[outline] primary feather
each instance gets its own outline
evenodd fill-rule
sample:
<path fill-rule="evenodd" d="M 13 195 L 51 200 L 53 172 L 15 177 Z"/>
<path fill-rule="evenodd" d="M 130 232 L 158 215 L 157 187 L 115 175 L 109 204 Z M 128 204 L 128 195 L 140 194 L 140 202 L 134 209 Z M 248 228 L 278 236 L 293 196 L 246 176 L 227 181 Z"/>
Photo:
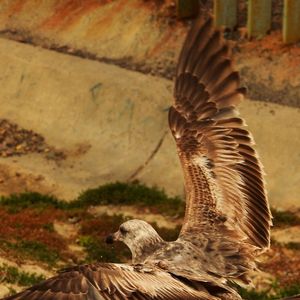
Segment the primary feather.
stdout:
<path fill-rule="evenodd" d="M 199 18 L 188 35 L 180 55 L 176 74 L 175 91 L 175 105 L 169 110 L 169 125 L 175 139 L 185 178 L 186 198 L 186 205 L 185 220 L 180 236 L 183 238 L 191 232 L 194 236 L 197 231 L 215 230 L 221 230 L 216 224 L 223 219 L 226 227 L 236 232 L 241 239 L 246 238 L 250 244 L 262 249 L 269 247 L 270 235 L 271 216 L 266 194 L 262 168 L 256 152 L 253 147 L 254 143 L 250 133 L 245 128 L 245 122 L 238 115 L 237 104 L 244 99 L 245 89 L 240 87 L 239 74 L 233 69 L 229 47 L 222 37 L 222 33 L 214 28 L 212 18 Z"/>

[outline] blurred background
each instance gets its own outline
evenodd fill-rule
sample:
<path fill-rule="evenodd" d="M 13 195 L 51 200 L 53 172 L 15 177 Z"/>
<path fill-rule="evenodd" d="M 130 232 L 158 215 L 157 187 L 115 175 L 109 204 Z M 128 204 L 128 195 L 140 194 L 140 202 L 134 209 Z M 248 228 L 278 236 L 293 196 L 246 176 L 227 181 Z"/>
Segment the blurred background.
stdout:
<path fill-rule="evenodd" d="M 187 31 L 192 21 L 199 13 L 215 15 L 216 26 L 224 29 L 224 35 L 232 44 L 235 64 L 248 91 L 248 97 L 240 106 L 241 116 L 245 118 L 254 137 L 266 174 L 268 194 L 274 216 L 273 247 L 263 258 L 260 266 L 263 271 L 254 275 L 255 291 L 243 291 L 245 299 L 272 299 L 300 291 L 300 109 L 300 0 L 273 1 L 202 0 L 42 0 L 0 0 L 0 195 L 0 297 L 17 291 L 53 274 L 55 270 L 68 265 L 97 260 L 110 261 L 128 261 L 128 251 L 120 245 L 114 248 L 104 245 L 103 236 L 116 229 L 125 218 L 137 217 L 152 222 L 165 238 L 174 240 L 179 229 L 184 209 L 184 191 L 182 174 L 174 143 L 167 125 L 167 111 L 173 101 L 172 93 L 176 62 Z"/>

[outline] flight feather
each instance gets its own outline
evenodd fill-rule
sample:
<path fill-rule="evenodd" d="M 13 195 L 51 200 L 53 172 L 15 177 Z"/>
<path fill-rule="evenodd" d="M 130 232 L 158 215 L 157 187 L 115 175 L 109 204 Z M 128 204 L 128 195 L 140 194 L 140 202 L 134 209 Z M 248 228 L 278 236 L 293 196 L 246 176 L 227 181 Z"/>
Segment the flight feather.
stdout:
<path fill-rule="evenodd" d="M 266 195 L 263 170 L 256 151 L 253 147 L 254 141 L 238 111 L 236 107 L 244 98 L 245 89 L 240 86 L 239 74 L 233 69 L 230 47 L 223 37 L 222 32 L 214 28 L 212 18 L 205 19 L 201 17 L 196 21 L 188 35 L 181 52 L 176 73 L 176 79 L 174 92 L 175 104 L 169 109 L 169 125 L 175 139 L 185 178 L 186 198 L 186 207 L 185 220 L 181 232 L 182 239 L 188 234 L 203 230 L 218 230 L 217 222 L 223 222 L 229 229 L 239 233 L 240 237 L 245 239 L 251 244 L 261 249 L 269 247 L 271 216 Z"/>

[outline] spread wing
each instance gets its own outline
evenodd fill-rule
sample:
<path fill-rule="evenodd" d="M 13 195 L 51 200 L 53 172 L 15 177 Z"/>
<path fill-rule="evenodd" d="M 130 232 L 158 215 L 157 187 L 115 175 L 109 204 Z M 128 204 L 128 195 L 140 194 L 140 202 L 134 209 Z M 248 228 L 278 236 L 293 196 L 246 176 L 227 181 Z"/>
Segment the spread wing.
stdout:
<path fill-rule="evenodd" d="M 236 106 L 243 98 L 245 90 L 240 86 L 238 73 L 233 70 L 229 48 L 222 36 L 221 32 L 214 28 L 212 17 L 205 20 L 201 18 L 196 21 L 188 35 L 180 55 L 176 76 L 175 91 L 175 105 L 169 110 L 169 125 L 176 142 L 178 152 L 184 172 L 186 193 L 186 209 L 184 223 L 180 235 L 181 239 L 188 234 L 197 234 L 200 230 L 214 228 L 218 222 L 222 222 L 229 228 L 237 232 L 251 244 L 260 248 L 269 247 L 269 233 L 271 222 L 271 216 L 266 195 L 262 169 L 256 152 L 253 148 L 253 140 L 250 134 L 246 129 L 243 119 L 239 118 Z"/>
<path fill-rule="evenodd" d="M 58 275 L 45 281 L 22 292 L 2 300 L 50 300 L 54 299 L 61 300 L 102 300 L 113 299 L 117 300 L 128 299 L 145 299 L 167 299 L 171 300 L 180 299 L 214 299 L 214 297 L 209 298 L 205 293 L 196 290 L 184 284 L 180 281 L 174 278 L 168 273 L 162 271 L 140 270 L 135 270 L 134 267 L 126 265 L 106 264 L 98 264 L 84 265 L 70 268 L 62 272 Z"/>

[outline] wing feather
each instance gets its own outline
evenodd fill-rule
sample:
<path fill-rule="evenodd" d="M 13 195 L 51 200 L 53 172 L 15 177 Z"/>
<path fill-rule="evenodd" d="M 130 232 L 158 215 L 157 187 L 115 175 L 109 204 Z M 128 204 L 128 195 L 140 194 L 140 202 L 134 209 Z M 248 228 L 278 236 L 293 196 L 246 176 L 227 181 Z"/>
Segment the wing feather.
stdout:
<path fill-rule="evenodd" d="M 266 195 L 263 168 L 253 147 L 254 143 L 252 136 L 245 127 L 245 121 L 239 117 L 236 107 L 244 98 L 245 88 L 241 87 L 239 75 L 233 68 L 230 48 L 222 37 L 222 32 L 213 28 L 213 21 L 211 17 L 206 20 L 202 17 L 197 20 L 188 34 L 180 55 L 177 69 L 174 93 L 175 97 L 175 105 L 169 110 L 169 125 L 176 142 L 184 173 L 186 190 L 186 211 L 184 223 L 181 231 L 180 238 L 201 230 L 216 230 L 220 228 L 217 223 L 223 219 L 227 228 L 237 232 L 235 238 L 246 239 L 248 243 L 258 248 L 263 249 L 269 246 L 270 236 L 271 215 Z"/>
<path fill-rule="evenodd" d="M 148 268 L 136 270 L 133 266 L 112 264 L 94 263 L 96 264 L 84 265 L 67 269 L 56 276 L 49 279 L 20 293 L 13 295 L 2 300 L 51 300 L 55 299 L 60 300 L 104 300 L 108 299 L 112 300 L 133 299 L 162 299 L 166 300 L 185 299 L 213 299 L 208 294 L 194 289 L 190 287 L 173 277 L 169 273 L 159 270 L 150 270 Z"/>

